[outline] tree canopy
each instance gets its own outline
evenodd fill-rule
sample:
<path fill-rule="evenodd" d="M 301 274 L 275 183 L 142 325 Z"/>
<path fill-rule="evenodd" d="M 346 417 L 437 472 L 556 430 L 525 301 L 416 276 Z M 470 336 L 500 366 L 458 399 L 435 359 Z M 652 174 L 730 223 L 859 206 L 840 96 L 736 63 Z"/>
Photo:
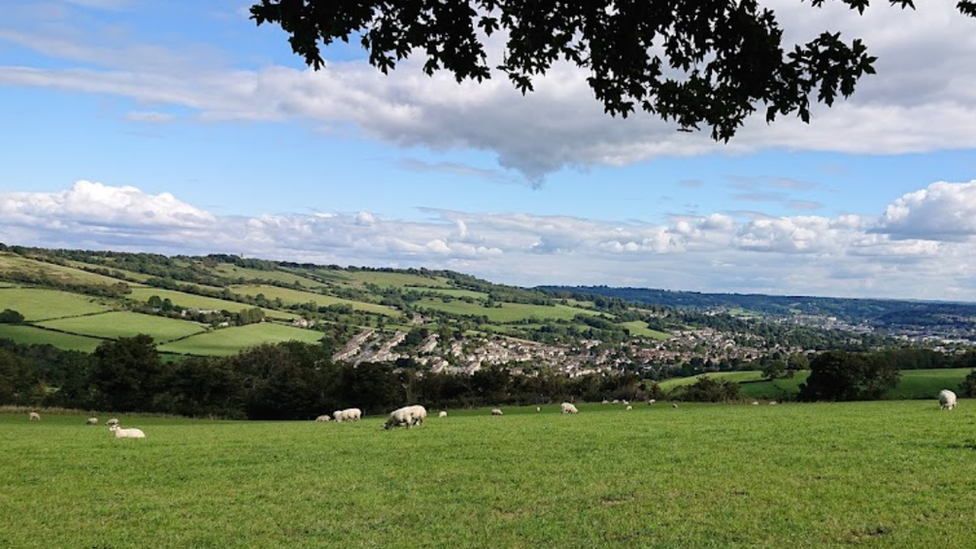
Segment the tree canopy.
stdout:
<path fill-rule="evenodd" d="M 494 68 L 505 74 L 522 94 L 533 90 L 533 78 L 543 75 L 557 62 L 566 61 L 589 70 L 588 83 L 608 114 L 626 116 L 640 109 L 677 123 L 681 130 L 710 128 L 713 140 L 728 141 L 751 113 L 764 108 L 767 123 L 782 115 L 795 114 L 808 123 L 812 98 L 829 106 L 840 96 L 849 97 L 863 74 L 874 74 L 874 58 L 859 38 L 846 43 L 839 32 L 825 31 L 806 44 L 786 45 L 774 11 L 760 6 L 758 0 L 700 0 L 685 2 L 655 0 L 454 0 L 262 0 L 249 9 L 256 24 L 277 23 L 288 35 L 291 49 L 315 69 L 323 68 L 322 46 L 357 38 L 373 66 L 386 73 L 410 55 L 424 58 L 423 69 L 428 75 L 443 69 L 453 74 L 458 82 L 492 78 L 485 42 L 496 33 L 504 34 L 505 44 L 502 62 Z M 956 7 L 962 14 L 976 18 L 976 0 L 958 0 Z M 871 0 L 838 0 L 862 14 Z M 893 7 L 914 8 L 913 0 L 887 0 Z M 812 7 L 821 7 L 825 0 L 809 0 Z"/>

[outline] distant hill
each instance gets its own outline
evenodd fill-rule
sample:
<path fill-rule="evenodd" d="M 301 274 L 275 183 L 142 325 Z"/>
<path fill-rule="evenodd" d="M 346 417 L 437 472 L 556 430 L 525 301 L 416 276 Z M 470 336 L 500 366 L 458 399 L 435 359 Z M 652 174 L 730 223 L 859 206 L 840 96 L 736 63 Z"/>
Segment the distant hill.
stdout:
<path fill-rule="evenodd" d="M 810 325 L 834 326 L 855 329 L 868 329 L 889 334 L 971 339 L 976 331 L 976 303 L 877 299 L 868 299 L 723 293 L 706 293 L 643 288 L 596 286 L 541 286 L 537 289 L 564 294 L 598 295 L 640 303 L 703 312 L 724 312 L 736 315 L 759 315 L 770 319 L 789 320 Z"/>

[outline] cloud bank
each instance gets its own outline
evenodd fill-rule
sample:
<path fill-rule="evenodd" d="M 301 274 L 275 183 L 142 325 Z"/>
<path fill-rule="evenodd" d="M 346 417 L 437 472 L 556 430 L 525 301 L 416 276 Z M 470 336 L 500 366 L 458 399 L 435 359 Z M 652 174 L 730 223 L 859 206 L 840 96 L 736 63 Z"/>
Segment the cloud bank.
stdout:
<path fill-rule="evenodd" d="M 503 283 L 527 286 L 548 284 L 632 286 L 701 291 L 962 300 L 976 301 L 976 289 L 970 281 L 976 276 L 976 181 L 960 183 L 937 182 L 893 200 L 874 217 L 850 215 L 836 217 L 802 216 L 751 219 L 719 214 L 675 219 L 665 224 L 603 221 L 566 216 L 476 213 L 428 208 L 425 222 L 385 219 L 366 211 L 245 217 L 215 215 L 166 193 L 149 195 L 134 187 L 79 181 L 66 190 L 54 193 L 0 192 L 0 240 L 9 245 L 140 251 L 168 254 L 240 253 L 266 259 L 379 267 L 451 269 Z"/>
<path fill-rule="evenodd" d="M 63 90 L 125 97 L 155 109 L 170 107 L 188 110 L 197 121 L 302 121 L 315 129 L 354 126 L 364 137 L 403 147 L 424 147 L 434 151 L 477 150 L 495 153 L 499 165 L 536 180 L 565 167 L 619 166 L 663 156 L 690 156 L 719 151 L 732 154 L 773 148 L 854 153 L 890 154 L 976 147 L 976 45 L 976 22 L 959 14 L 949 2 L 920 2 L 915 12 L 877 4 L 859 17 L 838 1 L 818 9 L 794 0 L 771 1 L 790 40 L 805 41 L 826 29 L 843 31 L 845 38 L 862 37 L 878 58 L 878 75 L 862 80 L 853 98 L 830 109 L 817 108 L 812 125 L 784 118 L 767 127 L 760 115 L 749 121 L 729 146 L 717 145 L 704 134 L 687 134 L 651 116 L 640 114 L 624 120 L 607 116 L 584 81 L 588 74 L 571 65 L 557 64 L 545 78 L 536 79 L 536 91 L 523 97 L 501 74 L 483 84 L 458 84 L 448 74 L 424 75 L 416 62 L 408 61 L 386 76 L 363 62 L 331 62 L 320 72 L 270 64 L 230 68 L 217 53 L 202 54 L 136 42 L 96 28 L 74 28 L 68 17 L 51 26 L 26 20 L 11 28 L 0 27 L 0 41 L 64 62 L 53 67 L 0 65 L 0 85 Z M 119 115 L 140 122 L 166 122 L 170 117 L 157 109 Z M 234 32 L 258 34 L 252 22 L 242 19 L 234 21 Z M 121 6 L 128 3 L 119 0 L 75 0 L 86 5 Z"/>

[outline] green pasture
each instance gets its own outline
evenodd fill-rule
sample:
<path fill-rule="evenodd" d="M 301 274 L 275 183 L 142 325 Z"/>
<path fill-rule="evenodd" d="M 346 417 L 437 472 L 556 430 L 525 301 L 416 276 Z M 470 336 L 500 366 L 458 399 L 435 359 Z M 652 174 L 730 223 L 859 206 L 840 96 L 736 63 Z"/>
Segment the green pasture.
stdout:
<path fill-rule="evenodd" d="M 90 314 L 109 311 L 111 307 L 101 302 L 99 298 L 50 289 L 28 288 L 0 288 L 0 310 L 11 309 L 20 312 L 29 322 Z"/>
<path fill-rule="evenodd" d="M 322 284 L 311 279 L 286 271 L 279 270 L 269 271 L 242 267 L 232 264 L 220 264 L 210 270 L 224 277 L 235 279 L 242 278 L 249 281 L 254 280 L 269 280 L 287 284 L 291 284 L 298 283 L 307 288 L 320 286 Z"/>
<path fill-rule="evenodd" d="M 169 299 L 175 305 L 185 308 L 193 308 L 197 309 L 236 312 L 253 308 L 252 305 L 176 291 L 149 287 L 133 288 L 129 298 L 144 303 L 152 296 L 158 296 L 162 299 Z M 266 308 L 262 308 L 266 316 L 274 318 L 294 319 L 300 316 L 295 314 Z"/>
<path fill-rule="evenodd" d="M 309 343 L 317 343 L 324 335 L 320 332 L 265 322 L 244 326 L 224 328 L 203 333 L 179 340 L 159 345 L 158 349 L 162 352 L 196 355 L 232 355 L 246 348 L 263 343 L 277 343 L 285 341 L 297 340 Z"/>
<path fill-rule="evenodd" d="M 88 352 L 93 352 L 102 341 L 101 339 L 52 331 L 33 326 L 26 325 L 0 324 L 0 339 L 9 339 L 23 345 L 51 345 L 61 349 Z"/>
<path fill-rule="evenodd" d="M 667 333 L 655 330 L 649 329 L 646 322 L 640 321 L 639 320 L 622 323 L 620 324 L 626 327 L 630 332 L 633 335 L 639 336 L 661 341 L 671 339 L 673 336 Z"/>
<path fill-rule="evenodd" d="M 969 373 L 974 371 L 970 368 L 960 368 L 958 369 L 941 369 L 903 370 L 898 385 L 888 394 L 889 398 L 902 399 L 936 398 L 940 390 L 949 389 L 958 393 L 961 385 Z"/>
<path fill-rule="evenodd" d="M 451 288 L 450 282 L 442 277 L 431 278 L 402 272 L 351 271 L 343 273 L 349 284 L 357 286 L 363 286 L 367 284 L 374 284 L 381 287 L 397 287 L 404 288 L 412 286 L 425 288 Z"/>
<path fill-rule="evenodd" d="M 714 379 L 737 383 L 748 382 L 762 380 L 763 376 L 761 372 L 757 370 L 755 371 L 713 372 L 702 374 L 696 376 L 666 379 L 659 382 L 659 386 L 665 391 L 670 391 L 678 387 L 690 385 L 696 382 L 698 378 L 704 376 Z"/>
<path fill-rule="evenodd" d="M 486 316 L 491 322 L 506 323 L 532 319 L 570 320 L 579 314 L 592 315 L 599 314 L 592 311 L 560 305 L 550 306 L 515 303 L 501 303 L 501 307 L 485 307 L 480 304 L 456 300 L 444 301 L 440 299 L 426 298 L 416 302 L 417 306 L 459 315 L 465 315 Z"/>
<path fill-rule="evenodd" d="M 484 301 L 488 299 L 489 294 L 483 292 L 454 288 L 415 288 L 403 288 L 406 290 L 415 290 L 427 293 L 432 293 L 439 294 L 455 298 L 469 298 Z"/>
<path fill-rule="evenodd" d="M 79 269 L 30 259 L 8 252 L 0 252 L 0 278 L 14 273 L 25 274 L 33 276 L 45 276 L 63 283 L 97 285 L 109 286 L 121 282 L 117 279 L 92 273 Z"/>
<path fill-rule="evenodd" d="M 242 295 L 256 296 L 262 293 L 269 301 L 279 297 L 286 305 L 299 304 L 313 302 L 320 306 L 326 306 L 336 304 L 347 304 L 352 306 L 354 310 L 394 317 L 399 316 L 400 312 L 387 306 L 333 297 L 316 293 L 265 285 L 234 285 L 229 288 L 234 293 Z"/>
<path fill-rule="evenodd" d="M 409 430 L 382 431 L 378 414 L 357 423 L 273 422 L 218 422 L 120 416 L 123 426 L 144 429 L 146 440 L 115 440 L 103 426 L 84 426 L 85 414 L 43 415 L 40 422 L 28 422 L 26 414 L 0 415 L 0 515 L 0 546 L 21 549 L 340 548 L 517 549 L 543 547 L 626 549 L 782 548 L 786 547 L 910 549 L 935 546 L 957 549 L 976 547 L 973 511 L 976 506 L 976 405 L 964 399 L 954 411 L 944 412 L 918 401 L 768 406 L 722 405 L 640 406 L 628 412 L 618 407 L 582 406 L 580 415 L 564 416 L 548 405 L 541 414 L 507 407 L 505 416 L 491 418 L 486 410 L 450 411 L 447 419 L 429 417 L 425 425 Z"/>
<path fill-rule="evenodd" d="M 150 334 L 158 344 L 205 331 L 207 328 L 199 324 L 192 322 L 130 312 L 110 312 L 101 314 L 59 319 L 36 323 L 41 326 L 74 334 L 103 338 L 132 337 L 139 334 Z"/>

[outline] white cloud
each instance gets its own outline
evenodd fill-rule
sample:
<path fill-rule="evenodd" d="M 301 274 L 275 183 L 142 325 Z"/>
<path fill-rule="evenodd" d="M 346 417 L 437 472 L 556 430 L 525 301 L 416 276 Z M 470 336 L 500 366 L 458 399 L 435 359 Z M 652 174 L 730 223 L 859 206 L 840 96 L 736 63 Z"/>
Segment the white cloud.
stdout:
<path fill-rule="evenodd" d="M 182 49 L 135 43 L 128 35 L 45 28 L 0 29 L 0 39 L 78 64 L 72 68 L 0 66 L 0 85 L 50 88 L 129 97 L 145 105 L 175 106 L 190 109 L 202 120 L 266 121 L 277 122 L 295 120 L 318 126 L 354 125 L 366 137 L 405 147 L 422 146 L 433 150 L 470 149 L 494 152 L 501 167 L 515 169 L 534 181 L 559 168 L 596 165 L 619 166 L 661 156 L 688 156 L 719 151 L 732 154 L 769 148 L 887 154 L 976 147 L 976 46 L 971 19 L 959 15 L 950 3 L 920 2 L 915 13 L 876 4 L 861 18 L 837 1 L 818 10 L 795 0 L 771 1 L 789 35 L 806 41 L 825 29 L 843 30 L 847 38 L 862 37 L 877 56 L 879 75 L 863 79 L 854 98 L 828 109 L 817 107 L 812 125 L 784 118 L 768 127 L 759 116 L 749 121 L 729 146 L 717 145 L 704 134 L 686 134 L 655 118 L 640 114 L 624 120 L 607 116 L 585 83 L 586 73 L 566 64 L 557 64 L 546 78 L 536 80 L 536 91 L 522 97 L 501 74 L 483 84 L 457 84 L 449 74 L 426 77 L 415 61 L 407 61 L 387 76 L 360 62 L 332 62 L 320 72 L 264 64 L 261 68 L 229 69 L 218 54 L 199 44 Z M 412 169 L 459 172 L 480 177 L 497 177 L 493 172 L 448 163 L 432 165 L 412 163 Z M 241 32 L 257 32 L 249 21 L 237 21 Z M 793 209 L 815 209 L 817 203 L 791 203 Z M 778 189 L 790 189 L 801 182 L 782 182 Z M 77 0 L 110 6 L 113 0 Z"/>
<path fill-rule="evenodd" d="M 183 202 L 168 193 L 149 195 L 134 187 L 79 181 L 66 191 L 49 193 L 0 192 L 0 232 L 9 244 L 49 247 L 128 250 L 175 254 L 242 253 L 263 258 L 331 264 L 455 269 L 494 281 L 527 286 L 543 284 L 608 284 L 705 291 L 759 292 L 789 294 L 959 299 L 976 300 L 976 290 L 970 282 L 976 274 L 971 245 L 933 222 L 950 216 L 971 221 L 975 183 L 937 183 L 894 200 L 877 219 L 848 215 L 831 218 L 816 216 L 769 217 L 743 219 L 721 214 L 677 218 L 664 225 L 518 213 L 494 214 L 425 209 L 426 222 L 386 219 L 367 212 L 264 215 L 254 217 L 218 216 Z"/>
<path fill-rule="evenodd" d="M 901 239 L 958 240 L 966 239 L 976 235 L 976 180 L 967 183 L 959 184 L 936 182 L 923 189 L 904 195 L 887 207 L 878 224 L 877 231 Z"/>

